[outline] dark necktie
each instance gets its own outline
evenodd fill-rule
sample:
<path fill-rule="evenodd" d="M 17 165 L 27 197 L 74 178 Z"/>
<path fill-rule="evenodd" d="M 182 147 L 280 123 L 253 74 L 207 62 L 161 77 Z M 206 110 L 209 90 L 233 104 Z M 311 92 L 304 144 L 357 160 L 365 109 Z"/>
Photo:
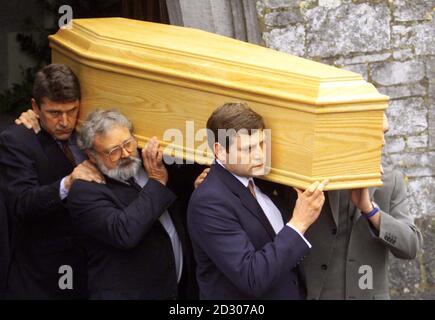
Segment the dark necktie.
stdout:
<path fill-rule="evenodd" d="M 252 180 L 249 180 L 248 185 L 248 187 L 247 187 L 249 191 L 250 191 L 254 198 L 256 198 L 256 196 L 254 188 L 254 184 Z"/>
<path fill-rule="evenodd" d="M 60 141 L 62 150 L 65 155 L 72 165 L 75 167 L 76 165 L 75 159 L 72 152 L 70 148 L 67 140 L 63 141 Z"/>
<path fill-rule="evenodd" d="M 131 178 L 127 179 L 127 182 L 133 187 L 137 190 L 140 191 L 142 189 L 139 184 L 135 181 L 134 177 L 129 177 Z"/>

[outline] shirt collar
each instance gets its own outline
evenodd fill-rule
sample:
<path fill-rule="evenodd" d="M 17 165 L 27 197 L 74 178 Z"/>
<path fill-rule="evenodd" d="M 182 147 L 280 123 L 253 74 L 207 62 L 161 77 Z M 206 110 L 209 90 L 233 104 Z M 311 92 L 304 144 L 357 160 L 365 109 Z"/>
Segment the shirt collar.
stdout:
<path fill-rule="evenodd" d="M 216 163 L 221 166 L 226 170 L 229 172 L 236 178 L 246 187 L 248 187 L 248 184 L 251 179 L 253 183 L 255 186 L 255 184 L 252 178 L 244 177 L 237 175 L 233 173 L 227 169 L 225 167 L 220 160 L 216 159 Z"/>

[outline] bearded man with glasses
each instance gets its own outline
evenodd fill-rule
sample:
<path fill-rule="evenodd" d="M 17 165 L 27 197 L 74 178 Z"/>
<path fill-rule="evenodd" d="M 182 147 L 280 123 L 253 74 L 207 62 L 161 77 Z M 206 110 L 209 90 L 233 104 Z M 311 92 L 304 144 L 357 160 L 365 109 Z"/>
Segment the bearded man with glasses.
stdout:
<path fill-rule="evenodd" d="M 82 235 L 88 258 L 88 290 L 91 299 L 195 299 L 195 280 L 193 258 L 186 231 L 184 227 L 185 209 L 168 180 L 168 170 L 162 161 L 163 156 L 156 139 L 152 138 L 145 149 L 138 151 L 137 142 L 133 135 L 132 124 L 127 118 L 117 111 L 98 110 L 89 114 L 79 131 L 77 142 L 80 148 L 105 176 L 105 185 L 81 180 L 74 181 L 70 189 L 68 204 L 73 223 Z"/>

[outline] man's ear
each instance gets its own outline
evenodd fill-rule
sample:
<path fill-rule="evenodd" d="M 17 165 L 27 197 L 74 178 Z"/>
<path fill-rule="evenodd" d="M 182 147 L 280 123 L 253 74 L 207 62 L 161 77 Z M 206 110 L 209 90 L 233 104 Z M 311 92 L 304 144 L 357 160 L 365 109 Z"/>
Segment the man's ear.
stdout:
<path fill-rule="evenodd" d="M 95 156 L 95 155 L 92 151 L 88 150 L 85 150 L 85 152 L 87 155 L 90 161 L 94 164 L 98 163 L 97 162 Z"/>
<path fill-rule="evenodd" d="M 213 146 L 213 149 L 215 158 L 219 160 L 223 163 L 227 162 L 226 161 L 226 152 L 225 150 L 220 143 L 216 142 L 215 142 Z"/>
<path fill-rule="evenodd" d="M 33 98 L 31 98 L 32 109 L 38 116 L 40 112 L 40 110 L 37 104 L 35 99 Z"/>

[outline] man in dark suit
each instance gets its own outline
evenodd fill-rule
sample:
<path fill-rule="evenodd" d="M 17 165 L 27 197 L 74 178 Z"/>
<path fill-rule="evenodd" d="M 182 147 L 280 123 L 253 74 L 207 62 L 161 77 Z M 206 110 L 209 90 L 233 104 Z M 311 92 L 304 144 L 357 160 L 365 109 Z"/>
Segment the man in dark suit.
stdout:
<path fill-rule="evenodd" d="M 298 198 L 295 204 L 277 201 L 282 191 L 272 188 L 272 184 L 258 181 L 252 177 L 265 174 L 268 159 L 264 155 L 264 151 L 267 146 L 264 136 L 264 123 L 260 116 L 244 104 L 236 103 L 227 103 L 215 110 L 207 122 L 209 144 L 213 151 L 216 159 L 203 183 L 193 192 L 188 209 L 188 226 L 193 245 L 197 266 L 197 277 L 201 299 L 305 299 L 305 280 L 300 263 L 309 252 L 311 246 L 303 235 L 309 226 L 317 219 L 324 201 L 323 188 L 327 181 L 315 183 L 304 192 L 298 190 Z M 293 214 L 289 211 L 294 207 Z"/>
<path fill-rule="evenodd" d="M 9 241 L 8 222 L 5 201 L 3 197 L 3 193 L 1 189 L 1 180 L 0 183 L 0 300 L 4 299 L 6 290 L 7 271 L 9 264 Z"/>
<path fill-rule="evenodd" d="M 72 182 L 77 178 L 102 182 L 102 177 L 95 168 L 78 149 L 75 138 L 75 128 L 80 102 L 80 86 L 77 78 L 67 66 L 54 64 L 42 68 L 36 75 L 33 88 L 32 109 L 38 116 L 41 129 L 38 134 L 19 125 L 13 125 L 0 133 L 0 180 L 3 184 L 11 229 L 11 259 L 8 278 L 7 297 L 11 299 L 49 299 L 84 298 L 86 293 L 85 287 L 86 281 L 83 250 L 76 246 L 73 229 L 65 203 Z"/>
<path fill-rule="evenodd" d="M 186 208 L 172 190 L 168 171 L 162 161 L 162 154 L 155 139 L 151 139 L 147 148 L 142 151 L 142 160 L 139 154 L 130 121 L 119 112 L 98 110 L 91 113 L 81 128 L 78 143 L 106 177 L 106 184 L 100 184 L 77 180 L 72 186 L 69 196 L 68 204 L 74 224 L 82 235 L 88 256 L 88 286 L 91 299 L 172 299 L 179 298 L 190 299 L 195 298 L 194 266 L 188 237 L 183 227 Z"/>

